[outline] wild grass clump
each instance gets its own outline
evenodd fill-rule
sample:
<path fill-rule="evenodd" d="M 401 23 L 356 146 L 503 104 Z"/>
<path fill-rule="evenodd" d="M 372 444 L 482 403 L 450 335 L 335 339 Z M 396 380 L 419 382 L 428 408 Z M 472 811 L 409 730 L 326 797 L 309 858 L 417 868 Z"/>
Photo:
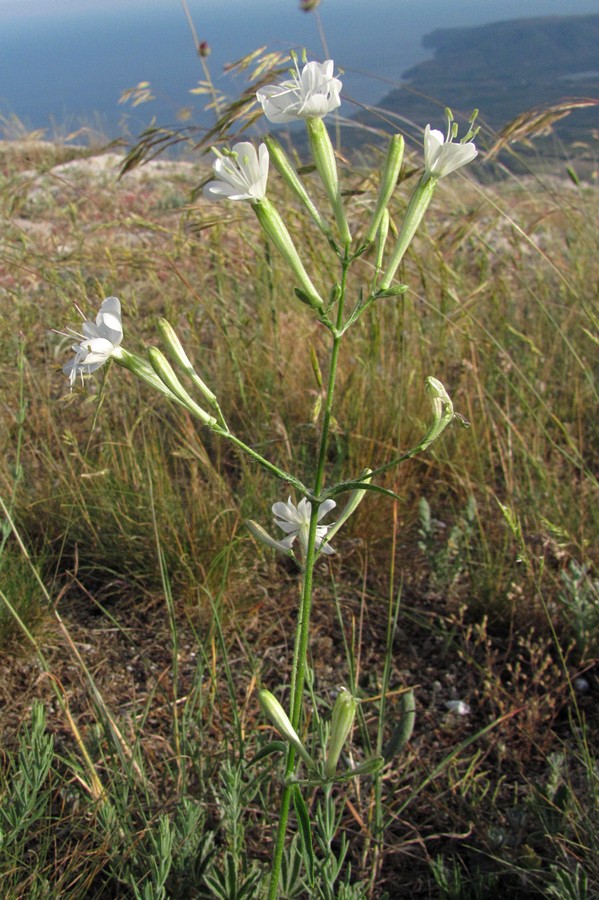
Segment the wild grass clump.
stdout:
<path fill-rule="evenodd" d="M 1 238 L 0 489 L 4 515 L 0 563 L 5 757 L 0 784 L 0 868 L 8 897 L 258 897 L 267 882 L 272 808 L 281 787 L 256 755 L 270 741 L 254 702 L 258 683 L 281 683 L 288 673 L 298 584 L 297 572 L 254 541 L 244 524 L 289 495 L 233 449 L 198 428 L 189 415 L 109 368 L 96 380 L 69 393 L 61 371 L 71 342 L 51 330 L 76 318 L 73 301 L 90 316 L 101 297 L 119 293 L 133 350 L 154 339 L 154 319 L 166 315 L 219 400 L 236 434 L 281 466 L 311 477 L 327 356 L 321 331 L 291 299 L 288 275 L 243 209 L 218 217 L 191 194 L 207 174 L 204 163 L 150 164 L 121 178 L 92 158 L 56 164 L 44 159 L 5 162 L 0 190 Z M 400 502 L 370 493 L 339 537 L 315 598 L 310 700 L 327 714 L 341 677 L 362 697 L 353 763 L 391 745 L 399 754 L 380 780 L 354 781 L 338 814 L 327 805 L 316 838 L 339 848 L 352 868 L 319 873 L 323 896 L 489 897 L 592 896 L 599 891 L 597 861 L 596 695 L 597 547 L 596 317 L 596 188 L 556 179 L 520 178 L 482 186 L 472 178 L 440 186 L 430 217 L 398 273 L 410 291 L 376 303 L 349 334 L 341 367 L 328 461 L 333 477 L 343 478 L 418 442 L 430 412 L 421 387 L 427 374 L 441 376 L 469 429 L 453 426 L 433 448 L 385 477 Z M 273 179 L 274 201 L 290 210 L 291 234 L 308 255 L 314 280 L 331 280 L 328 258 L 282 186 Z M 377 195 L 370 166 L 349 163 L 342 169 L 352 227 Z M 292 847 L 284 859 L 282 878 L 289 897 L 308 894 Z M 400 221 L 409 186 L 399 184 L 390 213 Z"/>

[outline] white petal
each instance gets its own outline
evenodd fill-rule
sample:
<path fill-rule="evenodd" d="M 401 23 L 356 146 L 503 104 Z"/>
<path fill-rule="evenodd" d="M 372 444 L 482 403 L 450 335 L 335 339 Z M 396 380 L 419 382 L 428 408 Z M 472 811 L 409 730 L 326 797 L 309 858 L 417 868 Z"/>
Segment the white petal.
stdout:
<path fill-rule="evenodd" d="M 476 146 L 472 143 L 460 144 L 452 143 L 447 145 L 441 150 L 439 161 L 440 175 L 443 176 L 447 175 L 472 161 L 477 155 Z"/>
<path fill-rule="evenodd" d="M 438 130 L 432 130 L 428 124 L 425 129 L 424 138 L 424 146 L 425 166 L 426 170 L 434 174 L 434 167 L 438 156 L 444 144 L 444 134 Z"/>
<path fill-rule="evenodd" d="M 301 526 L 297 523 L 276 519 L 275 520 L 275 525 L 288 534 L 297 534 Z"/>
<path fill-rule="evenodd" d="M 296 508 L 290 497 L 286 503 L 281 501 L 275 502 L 272 506 L 272 511 L 273 515 L 287 521 L 292 521 L 298 525 L 299 521 Z"/>
<path fill-rule="evenodd" d="M 320 544 L 319 549 L 319 551 L 327 555 L 334 555 L 335 553 L 334 549 L 333 548 L 330 544 L 326 543 L 327 544 Z"/>
<path fill-rule="evenodd" d="M 121 307 L 120 300 L 116 297 L 112 296 L 105 299 L 97 316 L 96 321 L 98 327 L 99 335 L 105 338 L 115 345 L 119 345 L 123 336 L 123 331 L 121 317 Z"/>
<path fill-rule="evenodd" d="M 292 79 L 284 82 L 280 85 L 267 85 L 257 92 L 257 99 L 262 105 L 266 116 L 271 122 L 279 124 L 287 123 L 299 118 L 322 118 L 330 111 L 337 108 L 340 104 L 341 81 L 333 77 L 334 64 L 332 60 L 328 60 L 321 64 L 315 61 L 306 64 L 301 72 L 294 73 Z"/>
<path fill-rule="evenodd" d="M 212 181 L 205 185 L 203 189 L 204 196 L 208 198 L 238 200 L 247 200 L 254 199 L 246 192 L 240 192 L 238 187 L 235 187 L 223 181 Z"/>
<path fill-rule="evenodd" d="M 239 142 L 231 149 L 234 155 L 218 157 L 212 167 L 219 180 L 210 182 L 204 187 L 204 195 L 210 198 L 254 201 L 263 199 L 266 192 L 268 173 L 269 160 L 267 148 L 261 144 L 258 154 L 253 144 L 249 142 Z"/>
<path fill-rule="evenodd" d="M 86 342 L 86 352 L 84 360 L 86 364 L 95 362 L 100 360 L 105 361 L 110 357 L 114 349 L 112 342 L 105 338 L 97 338 L 90 341 Z"/>
<path fill-rule="evenodd" d="M 329 512 L 336 506 L 336 502 L 331 499 L 327 499 L 320 505 L 318 513 L 318 522 Z"/>

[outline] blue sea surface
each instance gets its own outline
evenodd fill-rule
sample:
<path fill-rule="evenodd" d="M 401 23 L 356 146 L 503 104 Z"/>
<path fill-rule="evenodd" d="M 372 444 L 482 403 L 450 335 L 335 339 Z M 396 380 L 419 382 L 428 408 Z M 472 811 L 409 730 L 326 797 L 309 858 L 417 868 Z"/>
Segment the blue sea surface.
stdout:
<path fill-rule="evenodd" d="M 207 99 L 189 92 L 204 77 L 185 15 L 179 0 L 156 0 L 144 4 L 58 0 L 40 5 L 40 0 L 0 0 L 0 115 L 9 120 L 12 113 L 30 129 L 43 129 L 48 137 L 64 135 L 82 125 L 95 126 L 109 137 L 137 133 L 153 120 L 162 125 L 176 123 L 179 109 L 190 108 L 193 122 L 209 125 L 212 118 L 202 110 Z M 223 75 L 223 67 L 263 45 L 274 51 L 306 47 L 313 58 L 332 57 L 343 71 L 344 97 L 371 105 L 400 83 L 402 73 L 431 54 L 422 45 L 423 36 L 438 28 L 471 26 L 502 19 L 599 12 L 599 0 L 504 0 L 324 0 L 319 8 L 322 31 L 315 16 L 300 11 L 296 0 L 189 0 L 188 4 L 199 39 L 207 41 L 213 51 L 208 61 L 215 85 L 233 97 L 245 84 Z M 155 100 L 136 108 L 118 103 L 123 90 L 149 80 Z M 0 132 L 14 137 L 10 124 L 0 122 Z M 349 104 L 343 111 L 352 114 Z"/>

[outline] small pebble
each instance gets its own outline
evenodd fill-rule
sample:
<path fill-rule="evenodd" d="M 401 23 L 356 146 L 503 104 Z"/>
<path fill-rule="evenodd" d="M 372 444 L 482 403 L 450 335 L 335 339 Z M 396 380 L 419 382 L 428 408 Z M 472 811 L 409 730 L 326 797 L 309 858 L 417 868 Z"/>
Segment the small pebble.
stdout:
<path fill-rule="evenodd" d="M 470 714 L 470 706 L 463 701 L 459 700 L 452 700 L 448 701 L 445 701 L 445 705 L 448 710 L 460 716 L 466 716 Z"/>

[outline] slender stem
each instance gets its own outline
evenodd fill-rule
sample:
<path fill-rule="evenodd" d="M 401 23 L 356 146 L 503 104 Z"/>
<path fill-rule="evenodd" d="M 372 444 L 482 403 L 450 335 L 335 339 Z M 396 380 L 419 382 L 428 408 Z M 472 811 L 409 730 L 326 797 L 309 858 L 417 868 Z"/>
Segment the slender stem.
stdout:
<path fill-rule="evenodd" d="M 316 541 L 319 503 L 312 502 L 311 513 L 296 634 L 292 672 L 290 710 L 290 720 L 295 730 L 299 732 L 309 641 L 314 567 L 316 556 Z M 342 330 L 343 313 L 348 269 L 351 263 L 347 246 L 342 266 L 341 290 L 338 305 L 336 329 L 333 333 L 333 339 L 325 405 L 324 409 L 313 496 L 318 498 L 324 486 L 327 451 Z M 273 856 L 268 899 L 276 900 L 287 827 L 292 788 L 290 781 L 295 769 L 295 750 L 289 746 L 285 772 L 285 785 L 283 789 L 277 834 Z"/>
<path fill-rule="evenodd" d="M 250 456 L 253 460 L 273 474 L 278 478 L 287 482 L 294 486 L 303 496 L 310 497 L 310 493 L 302 482 L 294 476 L 274 464 L 258 453 L 229 431 L 216 426 L 213 430 L 237 446 Z"/>

